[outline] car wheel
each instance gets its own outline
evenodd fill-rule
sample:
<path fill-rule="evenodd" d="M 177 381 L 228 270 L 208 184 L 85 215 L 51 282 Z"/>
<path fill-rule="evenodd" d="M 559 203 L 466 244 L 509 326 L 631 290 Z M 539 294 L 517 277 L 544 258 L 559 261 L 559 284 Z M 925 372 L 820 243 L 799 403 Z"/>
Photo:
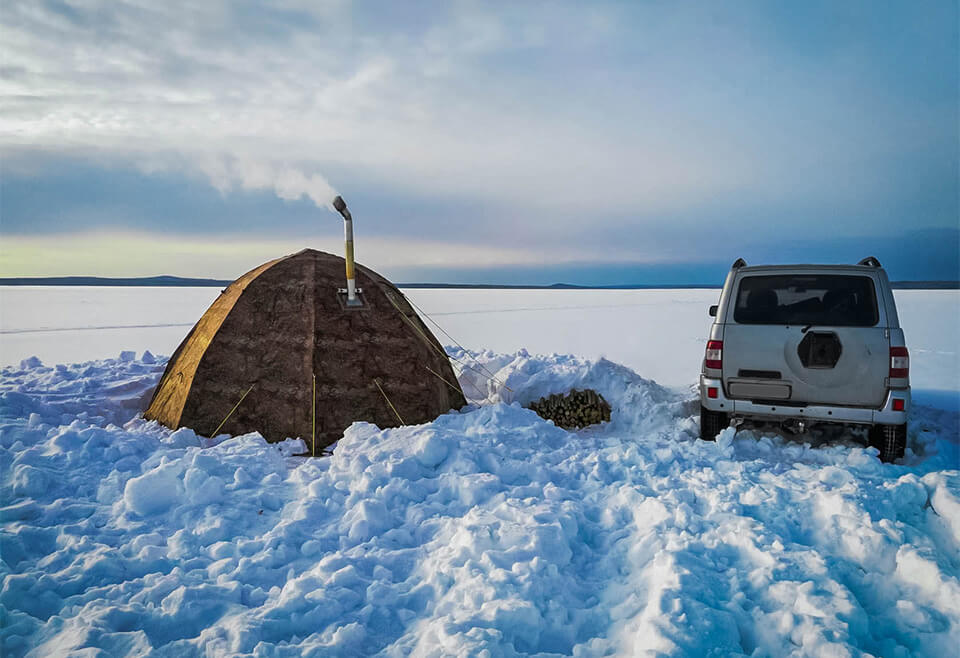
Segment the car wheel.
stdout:
<path fill-rule="evenodd" d="M 877 448 L 880 452 L 880 459 L 884 462 L 891 462 L 904 456 L 906 443 L 906 424 L 892 425 L 872 425 L 869 435 L 870 445 Z"/>
<path fill-rule="evenodd" d="M 714 441 L 718 433 L 729 426 L 729 415 L 723 412 L 717 412 L 709 410 L 701 405 L 700 418 L 700 438 L 707 441 Z"/>

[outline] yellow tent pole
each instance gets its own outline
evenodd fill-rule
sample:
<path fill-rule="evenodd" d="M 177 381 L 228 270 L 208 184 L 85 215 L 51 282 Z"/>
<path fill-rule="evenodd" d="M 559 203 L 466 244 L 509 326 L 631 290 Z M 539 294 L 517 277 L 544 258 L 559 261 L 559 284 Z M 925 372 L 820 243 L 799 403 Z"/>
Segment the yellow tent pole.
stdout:
<path fill-rule="evenodd" d="M 254 385 L 251 385 L 236 404 L 227 415 L 214 431 L 211 436 L 211 438 L 216 437 L 219 431 L 238 407 L 243 400 L 252 389 Z"/>
<path fill-rule="evenodd" d="M 313 457 L 316 457 L 316 424 L 315 420 L 316 412 L 316 376 L 313 372 L 313 385 L 312 408 L 312 449 Z"/>
<path fill-rule="evenodd" d="M 424 364 L 425 368 L 448 386 L 455 391 L 462 392 L 462 390 L 458 388 L 451 383 L 445 378 L 443 376 L 436 372 L 428 366 Z"/>
<path fill-rule="evenodd" d="M 375 378 L 373 381 L 377 387 L 380 391 L 387 403 L 398 419 L 401 425 L 405 425 L 406 424 L 390 400 L 381 386 L 379 379 Z"/>

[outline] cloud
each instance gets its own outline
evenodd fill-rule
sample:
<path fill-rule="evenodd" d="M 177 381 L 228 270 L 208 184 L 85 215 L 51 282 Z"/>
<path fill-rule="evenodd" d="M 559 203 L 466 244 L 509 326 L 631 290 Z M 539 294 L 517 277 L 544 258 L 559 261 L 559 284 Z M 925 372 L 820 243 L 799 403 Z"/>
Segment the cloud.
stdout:
<path fill-rule="evenodd" d="M 377 228 L 384 237 L 420 236 L 437 228 L 492 250 L 521 241 L 538 244 L 541 259 L 561 258 L 569 250 L 632 249 L 638 260 L 685 257 L 693 232 L 790 240 L 834 232 L 855 236 L 864 224 L 879 232 L 898 232 L 906 215 L 922 226 L 948 227 L 958 216 L 956 8 L 948 5 L 918 9 L 847 4 L 843 8 L 634 4 L 483 3 L 207 2 L 86 1 L 53 3 L 7 0 L 0 15 L 0 139 L 5 171 L 50 177 L 39 163 L 85 161 L 88 167 L 208 181 L 229 198 L 267 189 L 285 200 L 306 198 L 324 206 L 337 188 L 355 205 L 390 213 Z M 91 229 L 154 214 L 125 207 L 87 212 L 65 206 L 59 212 Z M 25 215 L 4 217 L 5 229 L 50 225 Z M 218 226 L 213 205 L 207 214 L 196 213 L 197 231 Z M 273 227 L 281 235 L 301 231 L 296 218 Z M 187 185 L 163 193 L 190 199 Z"/>
<path fill-rule="evenodd" d="M 844 191 L 828 185 L 840 166 L 866 186 L 880 183 L 855 163 L 903 143 L 885 115 L 881 88 L 855 78 L 864 62 L 849 63 L 825 77 L 764 50 L 737 16 L 720 16 L 714 28 L 692 13 L 665 14 L 658 9 L 628 13 L 622 7 L 564 8 L 558 18 L 537 6 L 498 10 L 467 4 L 434 7 L 426 21 L 386 26 L 358 15 L 347 5 L 196 3 L 95 3 L 81 6 L 10 2 L 4 12 L 5 109 L 2 123 L 8 144 L 84 148 L 94 155 L 175 152 L 207 159 L 228 156 L 249 163 L 309 163 L 319 172 L 331 163 L 344 163 L 375 178 L 424 193 L 482 198 L 537 208 L 669 209 L 730 194 L 801 195 L 826 184 L 834 195 Z M 942 137 L 926 108 L 909 108 L 920 119 L 911 138 L 925 143 Z"/>

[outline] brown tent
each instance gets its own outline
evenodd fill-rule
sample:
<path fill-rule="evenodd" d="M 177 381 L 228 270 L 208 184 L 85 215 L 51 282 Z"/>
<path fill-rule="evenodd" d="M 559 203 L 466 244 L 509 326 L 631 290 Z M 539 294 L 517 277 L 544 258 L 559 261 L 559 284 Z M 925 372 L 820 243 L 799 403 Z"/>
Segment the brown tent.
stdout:
<path fill-rule="evenodd" d="M 344 258 L 310 249 L 263 264 L 234 281 L 204 314 L 172 356 L 144 416 L 172 428 L 189 427 L 209 437 L 229 414 L 219 431 L 236 435 L 257 430 L 271 442 L 299 436 L 310 442 L 315 421 L 318 448 L 338 440 L 353 421 L 364 420 L 386 427 L 410 424 L 428 422 L 452 408 L 460 409 L 466 401 L 443 349 L 395 286 L 366 267 L 357 266 L 363 308 L 347 308 L 337 290 L 344 284 Z"/>

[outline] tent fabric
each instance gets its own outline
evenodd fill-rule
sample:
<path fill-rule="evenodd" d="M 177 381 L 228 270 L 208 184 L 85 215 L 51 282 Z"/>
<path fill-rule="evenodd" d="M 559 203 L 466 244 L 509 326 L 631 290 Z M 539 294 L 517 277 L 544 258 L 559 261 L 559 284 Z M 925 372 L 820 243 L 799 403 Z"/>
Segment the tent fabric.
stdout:
<path fill-rule="evenodd" d="M 242 398 L 243 399 L 218 432 L 236 435 L 256 431 L 272 442 L 298 436 L 309 442 L 313 432 L 314 375 L 316 379 L 316 432 L 318 449 L 337 440 L 353 421 L 367 421 L 386 428 L 400 424 L 384 393 L 407 425 L 428 422 L 451 409 L 459 409 L 466 403 L 448 359 L 439 343 L 395 286 L 372 270 L 357 265 L 357 282 L 365 304 L 362 309 L 345 308 L 336 291 L 344 285 L 344 259 L 308 248 L 296 254 L 265 263 L 234 281 L 207 310 L 172 356 L 144 416 L 171 428 L 188 427 L 205 436 L 211 435 Z"/>

